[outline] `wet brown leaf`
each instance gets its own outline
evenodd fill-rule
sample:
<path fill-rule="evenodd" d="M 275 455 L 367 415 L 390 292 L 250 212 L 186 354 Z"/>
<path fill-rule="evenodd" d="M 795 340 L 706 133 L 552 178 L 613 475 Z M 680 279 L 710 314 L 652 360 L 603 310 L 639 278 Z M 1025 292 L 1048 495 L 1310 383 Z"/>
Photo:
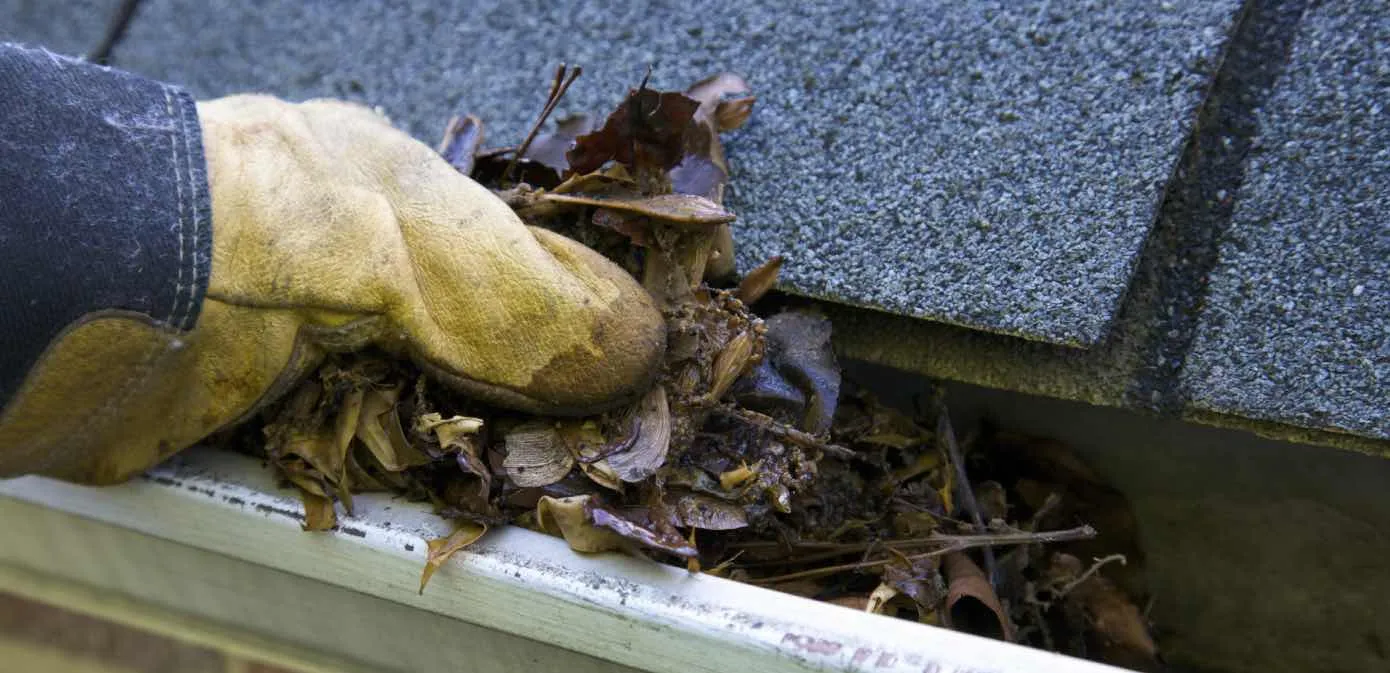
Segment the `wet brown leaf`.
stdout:
<path fill-rule="evenodd" d="M 668 501 L 681 526 L 709 530 L 731 530 L 748 526 L 747 514 L 741 505 L 707 495 L 692 493 L 673 493 L 667 495 Z"/>
<path fill-rule="evenodd" d="M 445 538 L 431 539 L 427 541 L 428 552 L 426 562 L 421 575 L 419 593 L 423 594 L 426 585 L 434 573 L 455 553 L 480 539 L 488 529 L 486 525 L 465 521 L 460 521 L 455 531 Z"/>
<path fill-rule="evenodd" d="M 664 464 L 671 438 L 671 414 L 665 389 L 662 385 L 654 385 L 637 407 L 637 434 L 632 446 L 625 450 L 612 453 L 605 458 L 619 479 L 626 482 L 639 482 L 651 476 Z"/>
<path fill-rule="evenodd" d="M 661 194 L 648 196 L 629 194 L 568 194 L 546 193 L 542 198 L 550 202 L 606 208 L 649 217 L 673 224 L 697 226 L 710 226 L 733 221 L 736 217 L 720 205 L 703 197 L 685 194 Z"/>
<path fill-rule="evenodd" d="M 505 434 L 506 457 L 503 464 L 509 479 L 518 487 L 542 487 L 556 482 L 568 475 L 576 460 L 552 422 L 537 420 L 521 424 L 510 430 Z"/>
<path fill-rule="evenodd" d="M 1012 626 L 988 580 L 981 569 L 964 553 L 957 552 L 945 555 L 942 566 L 948 581 L 948 593 L 945 606 L 946 625 L 956 630 L 1001 640 L 1012 640 Z"/>

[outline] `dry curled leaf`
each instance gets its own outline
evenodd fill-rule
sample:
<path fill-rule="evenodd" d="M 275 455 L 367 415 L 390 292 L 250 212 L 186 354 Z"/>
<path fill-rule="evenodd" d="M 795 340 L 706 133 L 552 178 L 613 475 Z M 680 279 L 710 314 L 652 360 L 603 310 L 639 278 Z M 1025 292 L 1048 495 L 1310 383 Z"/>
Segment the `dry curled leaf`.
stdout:
<path fill-rule="evenodd" d="M 634 168 L 637 172 L 654 171 L 665 172 L 677 165 L 684 155 L 685 139 L 699 103 L 684 95 L 673 92 L 662 93 L 646 88 L 644 82 L 642 86 L 631 91 L 626 99 L 606 120 L 602 128 L 579 137 L 566 155 L 571 172 L 582 174 L 597 170 L 609 161 L 616 161 Z"/>
<path fill-rule="evenodd" d="M 710 401 L 718 401 L 744 372 L 752 361 L 757 343 L 757 335 L 751 330 L 746 330 L 733 337 L 719 354 L 714 363 L 712 370 L 712 379 L 707 397 Z"/>
<path fill-rule="evenodd" d="M 368 389 L 365 394 L 355 435 L 387 471 L 398 472 L 413 466 L 425 465 L 431 462 L 430 458 L 410 444 L 401 425 L 397 409 L 401 386 L 388 389 Z"/>
<path fill-rule="evenodd" d="M 505 436 L 506 455 L 503 464 L 509 479 L 518 487 L 541 487 L 557 482 L 568 474 L 574 465 L 575 459 L 554 424 L 542 419 L 521 424 L 508 431 Z"/>
<path fill-rule="evenodd" d="M 598 485 L 613 491 L 623 492 L 623 483 L 606 459 L 600 459 L 592 462 L 580 463 L 581 470 L 588 478 Z"/>
<path fill-rule="evenodd" d="M 896 617 L 906 614 L 917 621 L 929 624 L 936 614 L 931 609 L 925 608 L 914 601 L 891 584 L 885 582 L 879 584 L 863 603 L 860 609 L 866 612 Z"/>
<path fill-rule="evenodd" d="M 334 509 L 333 501 L 329 498 L 314 494 L 301 488 L 299 492 L 304 508 L 304 519 L 302 527 L 305 531 L 322 531 L 331 530 L 336 524 L 336 513 Z"/>
<path fill-rule="evenodd" d="M 458 415 L 446 419 L 436 411 L 418 415 L 413 429 L 417 435 L 432 435 L 444 454 L 453 453 L 456 463 L 464 474 L 473 475 L 476 479 L 470 499 L 486 502 L 491 486 L 491 471 L 479 454 L 479 448 L 473 437 L 483 427 L 484 421 L 478 418 Z"/>
<path fill-rule="evenodd" d="M 430 539 L 426 542 L 428 550 L 426 563 L 422 571 L 419 590 L 422 595 L 426 585 L 437 569 L 454 554 L 481 538 L 487 530 L 487 525 L 466 521 L 460 521 L 455 531 L 445 538 Z"/>
<path fill-rule="evenodd" d="M 756 98 L 752 96 L 746 96 L 720 102 L 715 113 L 715 120 L 720 132 L 732 131 L 744 125 L 751 115 Z"/>
<path fill-rule="evenodd" d="M 1008 641 L 1013 639 L 1012 625 L 997 596 L 983 572 L 968 556 L 960 551 L 945 555 L 942 565 L 949 584 L 944 613 L 946 625 L 953 629 L 982 636 Z"/>
<path fill-rule="evenodd" d="M 748 273 L 740 282 L 735 295 L 745 304 L 751 305 L 760 299 L 775 286 L 783 263 L 783 257 L 779 255 L 769 259 L 759 266 Z"/>
<path fill-rule="evenodd" d="M 637 482 L 652 476 L 665 461 L 671 438 L 671 414 L 664 386 L 656 385 L 651 388 L 636 408 L 637 417 L 636 434 L 631 447 L 606 456 L 608 464 L 623 482 Z"/>

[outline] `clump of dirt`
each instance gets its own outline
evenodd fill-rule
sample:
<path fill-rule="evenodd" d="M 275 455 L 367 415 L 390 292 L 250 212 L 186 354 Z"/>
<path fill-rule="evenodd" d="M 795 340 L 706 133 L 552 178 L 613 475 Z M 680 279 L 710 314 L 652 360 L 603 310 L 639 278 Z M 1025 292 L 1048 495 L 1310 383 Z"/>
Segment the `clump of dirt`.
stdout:
<path fill-rule="evenodd" d="M 338 507 L 351 514 L 354 493 L 383 490 L 430 502 L 458 528 L 449 538 L 431 541 L 421 591 L 438 565 L 497 525 L 519 525 L 562 537 L 578 552 L 622 551 L 824 601 L 1138 668 L 1153 666 L 1158 655 L 1136 601 L 1146 594 L 1132 515 L 1125 501 L 1061 444 L 982 429 L 958 439 L 941 398 L 912 414 L 889 408 L 842 376 L 834 354 L 830 322 L 812 311 L 785 311 L 764 319 L 750 309 L 773 287 L 782 259 L 772 259 L 732 284 L 733 216 L 722 203 L 729 172 L 720 136 L 745 124 L 756 102 L 743 78 L 723 72 L 679 92 L 652 90 L 645 79 L 606 118 L 563 118 L 546 134 L 539 131 L 579 71 L 560 67 L 535 128 L 519 147 L 484 150 L 482 121 L 470 116 L 450 121 L 439 152 L 457 169 L 491 188 L 527 222 L 564 233 L 603 253 L 639 277 L 665 315 L 669 344 L 659 382 L 632 407 L 584 419 L 539 417 L 493 408 L 437 384 L 409 363 L 372 353 L 335 356 L 240 439 L 262 453 L 303 499 L 309 531 L 335 527 Z"/>

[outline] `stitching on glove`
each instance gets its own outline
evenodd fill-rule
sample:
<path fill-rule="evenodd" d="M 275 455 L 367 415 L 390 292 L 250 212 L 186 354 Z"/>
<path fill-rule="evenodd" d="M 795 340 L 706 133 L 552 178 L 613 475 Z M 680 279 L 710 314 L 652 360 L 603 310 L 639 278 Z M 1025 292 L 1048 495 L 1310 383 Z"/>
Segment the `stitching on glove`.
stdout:
<path fill-rule="evenodd" d="M 192 222 L 192 238 L 188 258 L 192 279 L 188 287 L 188 296 L 183 313 L 175 322 L 175 327 L 182 330 L 188 330 L 197 304 L 197 293 L 201 278 L 198 254 L 200 236 L 204 221 L 199 216 L 199 210 L 198 177 L 194 163 L 194 154 L 191 137 L 190 126 L 187 122 L 187 101 L 181 96 L 176 96 L 178 103 L 178 112 L 177 123 L 182 133 L 184 145 L 183 154 L 191 199 L 188 210 L 188 217 Z"/>
<path fill-rule="evenodd" d="M 162 87 L 166 104 L 166 112 L 174 123 L 170 128 L 171 162 L 175 175 L 176 197 L 176 215 L 178 259 L 175 291 L 172 304 L 164 320 L 171 323 L 182 302 L 184 266 L 184 225 L 183 208 L 184 202 L 182 178 L 180 171 L 178 140 L 178 129 L 180 117 L 175 113 L 174 98 L 171 88 L 166 85 Z"/>

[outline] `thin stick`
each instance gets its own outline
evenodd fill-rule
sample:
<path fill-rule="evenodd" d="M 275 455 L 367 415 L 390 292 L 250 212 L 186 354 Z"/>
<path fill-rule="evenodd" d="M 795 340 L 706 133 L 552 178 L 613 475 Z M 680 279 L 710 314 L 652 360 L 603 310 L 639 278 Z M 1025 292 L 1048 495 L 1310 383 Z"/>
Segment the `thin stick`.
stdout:
<path fill-rule="evenodd" d="M 725 406 L 715 408 L 721 413 L 759 428 L 777 437 L 806 448 L 814 448 L 844 460 L 863 460 L 862 456 L 848 448 L 824 441 L 814 435 L 786 425 L 765 414 L 741 408 Z"/>
<path fill-rule="evenodd" d="M 1094 564 L 1074 580 L 1066 585 L 1056 593 L 1056 598 L 1059 599 L 1065 596 L 1075 588 L 1095 575 L 1104 565 L 1114 562 L 1118 562 L 1122 565 L 1127 564 L 1127 558 L 1122 554 L 1113 554 L 1096 560 Z"/>
<path fill-rule="evenodd" d="M 1006 545 L 1061 542 L 1092 538 L 1097 534 L 1094 528 L 1087 526 L 1081 526 L 1070 529 L 1038 532 L 1025 531 L 971 535 L 958 535 L 935 533 L 929 536 L 884 541 L 883 543 L 897 547 L 972 541 L 981 544 Z M 802 542 L 791 545 L 797 549 L 820 550 L 836 549 L 847 552 L 862 550 L 871 543 Z M 739 549 L 751 549 L 782 546 L 780 542 L 770 541 L 749 541 L 730 544 L 729 547 Z"/>
<path fill-rule="evenodd" d="M 938 438 L 945 444 L 949 458 L 954 466 L 962 502 L 977 530 L 982 531 L 986 530 L 979 506 L 968 477 L 962 453 L 957 443 L 947 410 L 943 404 L 939 413 L 937 427 Z M 992 588 L 996 586 L 996 562 L 992 549 L 985 545 L 983 552 L 986 576 Z"/>
<path fill-rule="evenodd" d="M 500 182 L 505 183 L 510 177 L 516 165 L 532 143 L 542 127 L 569 87 L 582 72 L 582 67 L 575 66 L 566 79 L 567 65 L 562 63 L 557 68 L 545 106 L 523 142 L 517 149 L 504 171 Z"/>
<path fill-rule="evenodd" d="M 951 543 L 943 548 L 907 556 L 912 561 L 937 557 L 950 553 L 978 547 L 1014 544 L 1031 544 L 1089 539 L 1096 535 L 1096 531 L 1088 525 L 1077 528 L 1039 533 L 1020 533 L 961 536 L 939 536 L 932 539 Z M 829 566 L 770 577 L 748 580 L 752 584 L 769 584 L 821 576 L 849 570 L 861 570 L 880 567 L 898 559 L 890 558 Z"/>

